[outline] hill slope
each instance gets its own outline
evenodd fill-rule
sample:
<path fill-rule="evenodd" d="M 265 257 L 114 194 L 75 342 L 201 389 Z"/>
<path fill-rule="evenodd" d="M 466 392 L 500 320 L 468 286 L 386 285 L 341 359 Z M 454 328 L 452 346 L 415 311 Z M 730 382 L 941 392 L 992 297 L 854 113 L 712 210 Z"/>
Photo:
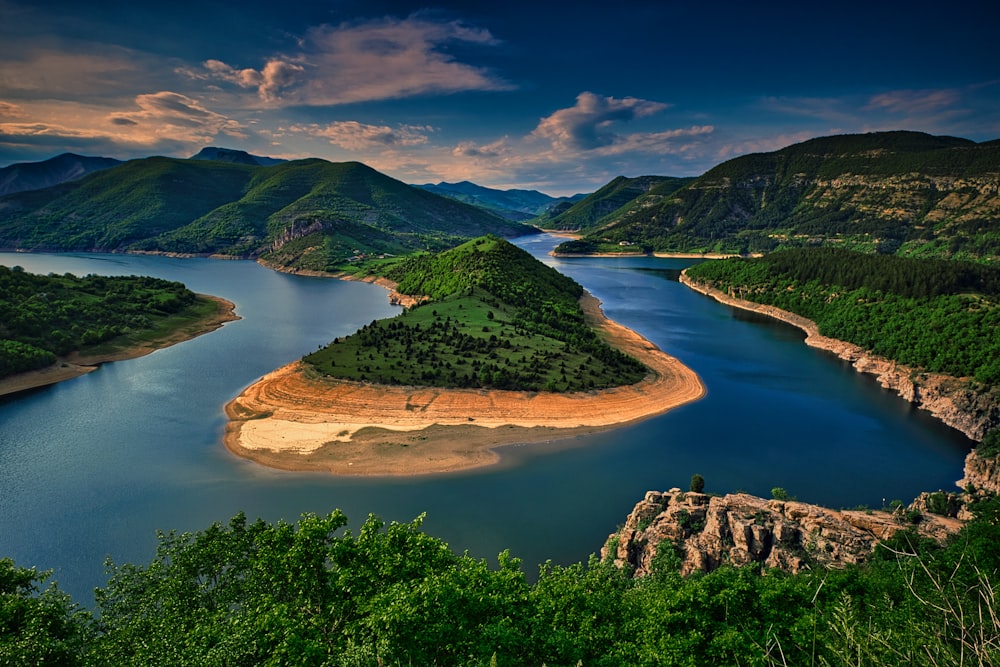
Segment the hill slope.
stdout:
<path fill-rule="evenodd" d="M 440 249 L 488 232 L 512 237 L 532 230 L 474 207 L 403 184 L 358 162 L 332 163 L 315 158 L 261 166 L 214 160 L 186 160 L 158 157 L 131 161 L 68 184 L 0 198 L 0 247 L 30 250 L 144 251 L 217 254 L 245 257 L 264 257 L 281 266 L 321 270 L 349 267 L 350 258 L 386 253 L 403 254 L 419 249 Z"/>
<path fill-rule="evenodd" d="M 830 244 L 871 252 L 964 257 L 975 259 L 1000 257 L 1000 141 L 978 143 L 951 137 L 938 137 L 916 132 L 884 132 L 818 138 L 771 153 L 742 156 L 718 165 L 693 182 L 658 201 L 637 199 L 632 210 L 621 211 L 600 230 L 585 237 L 590 249 L 613 250 L 624 240 L 650 251 L 761 253 L 783 247 Z"/>
<path fill-rule="evenodd" d="M 70 153 L 65 153 L 47 160 L 39 162 L 14 164 L 0 169 L 0 195 L 4 195 L 50 187 L 65 182 L 77 179 L 90 173 L 119 165 L 121 161 L 111 158 L 82 156 Z"/>
<path fill-rule="evenodd" d="M 625 214 L 623 207 L 627 207 L 638 198 L 644 195 L 663 197 L 692 181 L 694 179 L 659 176 L 643 176 L 632 178 L 619 176 L 595 192 L 574 203 L 570 206 L 559 206 L 540 216 L 535 222 L 542 228 L 587 233 L 600 228 L 609 221 Z"/>

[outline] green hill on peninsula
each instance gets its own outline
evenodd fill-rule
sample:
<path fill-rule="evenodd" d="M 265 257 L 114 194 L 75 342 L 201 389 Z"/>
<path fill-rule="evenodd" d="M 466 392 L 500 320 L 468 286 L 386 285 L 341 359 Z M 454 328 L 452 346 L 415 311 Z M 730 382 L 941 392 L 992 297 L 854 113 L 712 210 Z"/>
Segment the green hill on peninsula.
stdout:
<path fill-rule="evenodd" d="M 497 237 L 487 235 L 435 255 L 427 254 L 409 259 L 392 268 L 387 275 L 403 294 L 426 296 L 430 299 L 392 319 L 374 322 L 304 358 L 318 373 L 333 377 L 386 384 L 538 391 L 579 391 L 634 384 L 647 374 L 644 365 L 604 343 L 586 322 L 578 301 L 584 292 L 579 284 L 533 258 L 530 254 Z"/>
<path fill-rule="evenodd" d="M 333 163 L 317 158 L 261 165 L 215 160 L 153 157 L 131 161 L 57 186 L 0 197 L 0 247 L 19 250 L 120 252 L 139 251 L 260 258 L 282 267 L 327 271 L 349 269 L 363 260 L 381 255 L 403 255 L 418 251 L 443 249 L 488 233 L 509 237 L 530 233 L 533 229 L 470 205 L 404 184 L 358 162 Z"/>
<path fill-rule="evenodd" d="M 774 152 L 745 155 L 720 164 L 673 193 L 653 190 L 637 196 L 593 227 L 579 226 L 585 237 L 561 245 L 556 251 L 570 253 L 616 252 L 620 251 L 754 253 L 794 247 L 834 245 L 864 252 L 984 260 L 1000 258 L 1000 141 L 978 143 L 959 138 L 900 131 L 823 137 L 796 144 Z"/>

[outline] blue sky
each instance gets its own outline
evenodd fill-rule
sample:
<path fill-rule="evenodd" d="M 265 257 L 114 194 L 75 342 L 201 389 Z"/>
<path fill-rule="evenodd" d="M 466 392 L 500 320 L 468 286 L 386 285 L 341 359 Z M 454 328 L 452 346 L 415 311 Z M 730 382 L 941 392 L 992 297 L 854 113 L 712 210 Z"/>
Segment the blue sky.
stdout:
<path fill-rule="evenodd" d="M 65 151 L 124 159 L 154 155 L 186 157 L 211 144 L 282 158 L 320 157 L 334 161 L 357 160 L 409 183 L 470 180 L 491 187 L 536 189 L 555 195 L 592 191 L 618 175 L 696 175 L 733 156 L 776 149 L 815 136 L 894 129 L 915 130 L 985 141 L 1000 138 L 1000 8 L 988 1 L 794 3 L 525 1 L 412 3 L 403 1 L 167 2 L 0 0 L 0 165 L 46 159 Z"/>

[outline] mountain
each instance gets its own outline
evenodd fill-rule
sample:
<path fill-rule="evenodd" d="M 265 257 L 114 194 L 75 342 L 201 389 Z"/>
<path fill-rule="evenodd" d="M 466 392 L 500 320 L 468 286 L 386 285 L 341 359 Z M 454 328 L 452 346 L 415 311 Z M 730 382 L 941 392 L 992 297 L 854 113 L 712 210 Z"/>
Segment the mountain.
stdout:
<path fill-rule="evenodd" d="M 577 201 L 585 196 L 581 194 L 570 197 L 555 197 L 533 190 L 514 189 L 506 190 L 492 189 L 466 181 L 456 183 L 441 182 L 437 184 L 426 184 L 415 186 L 423 189 L 492 211 L 510 220 L 525 221 L 544 213 L 553 206 L 565 202 Z"/>
<path fill-rule="evenodd" d="M 13 164 L 0 169 L 0 196 L 20 192 L 45 188 L 74 180 L 93 172 L 102 170 L 121 164 L 121 161 L 112 158 L 83 156 L 70 153 L 65 153 L 41 162 Z"/>
<path fill-rule="evenodd" d="M 423 249 L 438 250 L 487 233 L 511 238 L 534 230 L 477 208 L 406 185 L 357 162 L 333 163 L 318 159 L 290 161 L 270 166 L 257 166 L 230 162 L 153 157 L 129 162 L 56 187 L 0 197 L 0 247 L 29 250 L 147 251 L 261 257 L 283 267 L 319 270 L 345 269 L 356 258 L 382 254 L 404 254 Z"/>
<path fill-rule="evenodd" d="M 568 206 L 563 205 L 552 209 L 547 213 L 540 216 L 535 222 L 540 228 L 564 231 L 585 232 L 601 227 L 606 219 L 612 219 L 619 210 L 642 195 L 658 193 L 662 197 L 691 182 L 694 178 L 680 178 L 661 176 L 643 176 L 632 178 L 619 176 L 595 192 Z"/>
<path fill-rule="evenodd" d="M 260 166 L 270 166 L 287 161 L 282 159 L 276 158 L 257 156 L 253 155 L 241 150 L 216 147 L 206 147 L 190 158 L 194 160 L 205 160 L 218 161 Z"/>
<path fill-rule="evenodd" d="M 1000 257 L 1000 141 L 977 143 L 965 139 L 903 131 L 821 137 L 769 153 L 746 155 L 720 164 L 682 188 L 666 196 L 656 196 L 652 191 L 603 221 L 603 227 L 558 248 L 560 252 L 614 251 L 622 244 L 642 247 L 646 251 L 751 253 L 811 245 L 836 245 L 862 251 L 985 259 Z"/>

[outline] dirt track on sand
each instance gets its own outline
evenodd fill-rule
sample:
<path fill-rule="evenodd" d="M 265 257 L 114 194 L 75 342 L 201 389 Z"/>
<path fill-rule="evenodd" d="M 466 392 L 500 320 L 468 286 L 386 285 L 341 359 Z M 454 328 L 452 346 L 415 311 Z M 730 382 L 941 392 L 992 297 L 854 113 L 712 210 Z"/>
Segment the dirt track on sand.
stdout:
<path fill-rule="evenodd" d="M 224 441 L 231 452 L 269 466 L 293 470 L 320 470 L 339 475 L 407 475 L 449 472 L 496 463 L 500 459 L 494 450 L 503 445 L 557 440 L 614 427 L 654 416 L 704 396 L 704 385 L 695 373 L 638 334 L 605 318 L 596 299 L 587 295 L 580 300 L 589 321 L 611 345 L 641 360 L 652 372 L 638 384 L 606 390 L 565 394 L 385 386 L 312 377 L 300 361 L 275 370 L 248 388 L 225 407 L 229 420 Z"/>

